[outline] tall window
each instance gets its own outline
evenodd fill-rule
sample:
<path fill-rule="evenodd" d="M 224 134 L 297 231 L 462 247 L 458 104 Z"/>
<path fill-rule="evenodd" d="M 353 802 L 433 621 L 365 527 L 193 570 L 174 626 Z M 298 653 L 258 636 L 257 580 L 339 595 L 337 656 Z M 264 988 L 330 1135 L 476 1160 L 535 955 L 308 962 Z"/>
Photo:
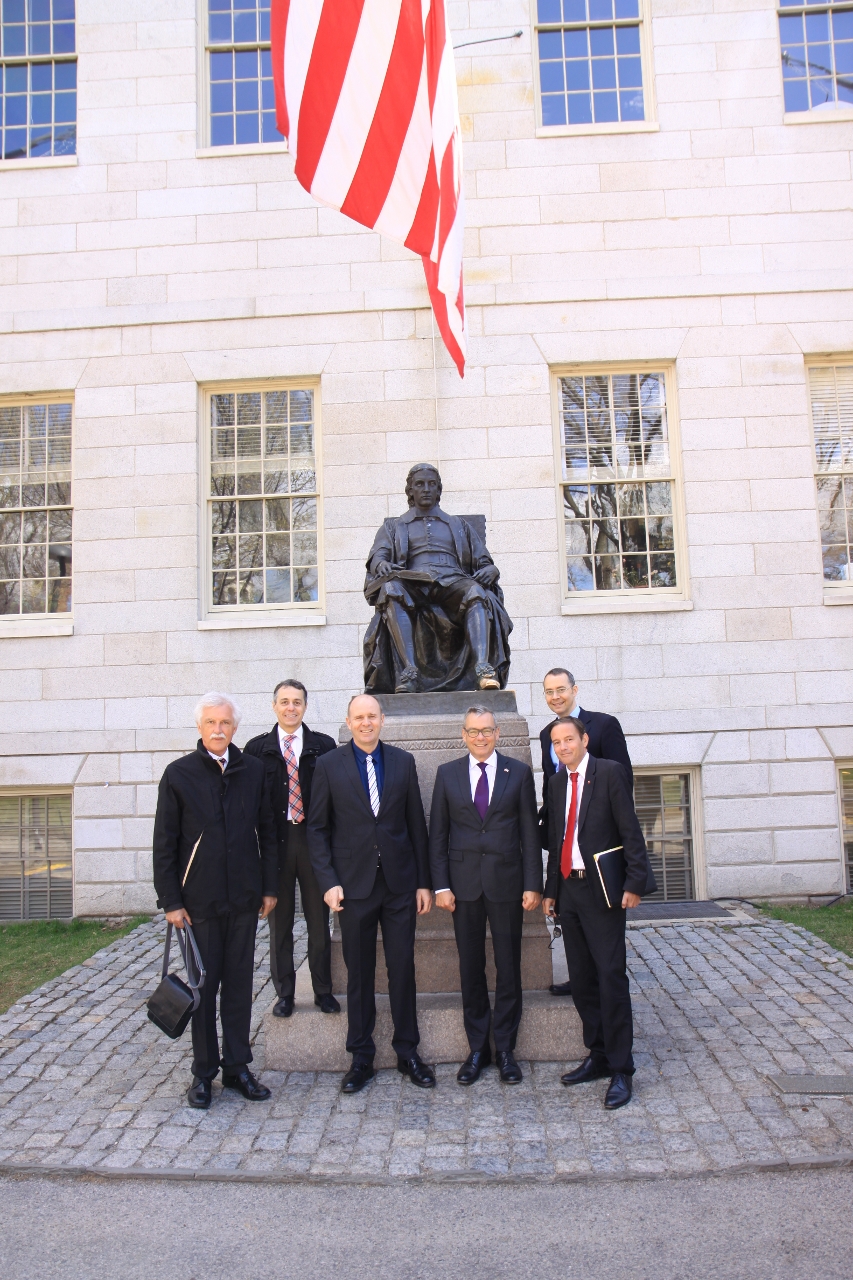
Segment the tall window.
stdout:
<path fill-rule="evenodd" d="M 275 124 L 275 107 L 270 45 L 270 0 L 208 0 L 207 54 L 209 61 L 210 121 L 210 145 L 217 146 L 284 141 Z"/>
<path fill-rule="evenodd" d="M 646 842 L 651 864 L 658 886 L 658 891 L 644 901 L 690 900 L 695 897 L 693 869 L 693 847 L 690 796 L 690 775 L 686 773 L 635 775 L 635 808 Z"/>
<path fill-rule="evenodd" d="M 5 159 L 68 155 L 76 153 L 76 89 L 75 0 L 0 0 L 0 156 Z"/>
<path fill-rule="evenodd" d="M 542 126 L 580 125 L 643 121 L 645 117 L 641 47 L 641 0 L 537 0 L 536 21 Z"/>
<path fill-rule="evenodd" d="M 19 405 L 0 405 L 0 615 L 29 615 L 70 613 L 72 605 L 71 577 L 72 555 L 71 461 L 72 406 L 68 402 Z"/>
<path fill-rule="evenodd" d="M 675 525 L 674 476 L 666 402 L 666 378 L 663 372 L 601 373 L 563 375 L 559 380 L 562 478 L 561 488 L 565 530 L 566 586 L 569 593 L 646 592 L 672 591 L 679 587 Z"/>
<path fill-rule="evenodd" d="M 0 795 L 0 921 L 67 918 L 73 914 L 71 815 L 71 795 Z"/>
<path fill-rule="evenodd" d="M 209 491 L 211 602 L 213 610 L 246 606 L 282 606 L 316 603 L 319 598 L 318 509 L 319 495 L 316 453 L 314 392 L 310 389 L 271 389 L 212 393 L 210 397 L 210 487 Z"/>
<path fill-rule="evenodd" d="M 817 499 L 822 547 L 824 580 L 829 583 L 846 584 L 853 580 L 853 443 L 853 364 L 836 366 L 816 366 L 809 369 L 809 377 L 816 466 Z"/>
<path fill-rule="evenodd" d="M 853 2 L 845 0 L 779 0 L 779 20 L 785 107 L 786 112 L 803 112 L 820 108 L 827 109 L 853 105 Z"/>
<path fill-rule="evenodd" d="M 845 768 L 840 771 L 842 810 L 842 838 L 844 849 L 846 880 L 846 893 L 853 893 L 853 768 Z"/>

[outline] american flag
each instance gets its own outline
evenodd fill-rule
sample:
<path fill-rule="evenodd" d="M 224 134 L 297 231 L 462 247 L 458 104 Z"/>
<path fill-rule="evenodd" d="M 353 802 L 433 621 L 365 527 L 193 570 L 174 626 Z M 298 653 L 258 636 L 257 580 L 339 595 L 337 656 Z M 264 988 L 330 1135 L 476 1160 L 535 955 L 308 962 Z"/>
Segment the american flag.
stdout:
<path fill-rule="evenodd" d="M 464 225 L 461 144 L 453 50 L 447 29 L 446 0 L 272 0 L 271 42 L 278 126 L 295 158 L 295 178 L 317 200 L 421 255 L 435 317 L 448 351 L 463 376 L 467 342 L 463 300 L 462 257 Z"/>

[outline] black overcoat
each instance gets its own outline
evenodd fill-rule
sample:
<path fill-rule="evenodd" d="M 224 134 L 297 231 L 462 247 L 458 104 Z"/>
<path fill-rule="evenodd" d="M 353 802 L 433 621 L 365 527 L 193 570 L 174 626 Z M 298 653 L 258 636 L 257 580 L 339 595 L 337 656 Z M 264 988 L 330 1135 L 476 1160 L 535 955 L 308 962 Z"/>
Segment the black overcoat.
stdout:
<path fill-rule="evenodd" d="M 280 748 L 277 725 L 268 733 L 258 735 L 245 744 L 244 751 L 260 760 L 265 771 L 278 837 L 280 859 L 286 854 L 290 824 L 287 820 L 289 797 L 286 765 Z M 299 782 L 303 803 L 303 809 L 306 820 L 309 812 L 313 777 L 316 763 L 320 756 L 336 749 L 336 743 L 331 736 L 311 730 L 303 723 L 303 746 L 298 765 Z"/>

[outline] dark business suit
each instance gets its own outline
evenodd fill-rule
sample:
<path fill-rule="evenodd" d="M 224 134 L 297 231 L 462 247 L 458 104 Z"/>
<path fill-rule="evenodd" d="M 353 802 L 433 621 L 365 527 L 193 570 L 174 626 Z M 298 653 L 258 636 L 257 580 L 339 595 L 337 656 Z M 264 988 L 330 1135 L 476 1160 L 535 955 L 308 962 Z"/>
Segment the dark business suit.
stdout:
<path fill-rule="evenodd" d="M 416 889 L 430 886 L 426 827 L 414 756 L 386 743 L 382 744 L 383 778 L 378 816 L 374 816 L 351 743 L 319 758 L 315 769 L 308 825 L 308 845 L 314 871 L 323 894 L 339 884 L 344 892 L 343 909 L 338 916 L 347 971 L 348 1050 L 353 1056 L 353 1064 L 371 1062 L 374 1057 L 376 928 L 381 924 L 394 1029 L 393 1047 L 399 1058 L 410 1059 L 419 1043 L 416 1009 L 414 947 L 416 920 Z"/>
<path fill-rule="evenodd" d="M 315 765 L 320 756 L 337 748 L 331 736 L 310 730 L 303 722 L 302 749 L 298 764 L 299 783 L 305 819 L 299 823 L 288 821 L 289 785 L 287 765 L 281 750 L 278 726 L 250 740 L 243 750 L 259 759 L 265 770 L 277 829 L 279 860 L 277 903 L 269 917 L 271 975 L 278 998 L 294 996 L 295 978 L 293 930 L 295 909 L 295 887 L 298 879 L 303 913 L 307 927 L 307 957 L 315 995 L 331 994 L 331 945 L 329 931 L 329 910 L 324 902 L 312 868 L 308 851 L 306 830 Z"/>
<path fill-rule="evenodd" d="M 430 868 L 435 889 L 449 887 L 455 897 L 454 926 L 459 957 L 465 1027 L 471 1052 L 488 1050 L 492 1018 L 487 987 L 485 943 L 487 919 L 491 931 L 496 969 L 493 1033 L 496 1052 L 514 1049 L 522 1011 L 521 964 L 522 896 L 525 891 L 542 892 L 542 871 L 533 777 L 529 766 L 498 753 L 494 784 L 484 821 L 472 800 L 468 755 L 439 767 L 433 794 L 430 823 Z"/>
<path fill-rule="evenodd" d="M 597 1065 L 609 1067 L 612 1073 L 632 1074 L 634 1069 L 632 1053 L 633 1027 L 625 944 L 626 913 L 621 904 L 608 908 L 593 855 L 622 845 L 625 874 L 624 890 L 641 896 L 654 890 L 645 844 L 623 767 L 615 762 L 589 757 L 578 813 L 578 843 L 587 873 L 586 878 L 563 878 L 560 865 L 566 822 L 566 804 L 569 776 L 565 769 L 555 774 L 548 783 L 549 835 L 545 897 L 557 900 L 574 1001 L 583 1024 L 584 1042 Z"/>
<path fill-rule="evenodd" d="M 614 760 L 624 767 L 627 773 L 630 788 L 633 789 L 633 770 L 623 730 L 617 718 L 605 713 L 593 712 L 580 708 L 578 718 L 585 728 L 588 736 L 587 748 L 589 755 L 597 759 Z M 543 787 L 542 791 L 543 807 L 540 813 L 540 829 L 542 848 L 548 848 L 548 782 L 557 770 L 551 754 L 551 732 L 556 722 L 555 718 L 539 734 L 542 756 Z"/>

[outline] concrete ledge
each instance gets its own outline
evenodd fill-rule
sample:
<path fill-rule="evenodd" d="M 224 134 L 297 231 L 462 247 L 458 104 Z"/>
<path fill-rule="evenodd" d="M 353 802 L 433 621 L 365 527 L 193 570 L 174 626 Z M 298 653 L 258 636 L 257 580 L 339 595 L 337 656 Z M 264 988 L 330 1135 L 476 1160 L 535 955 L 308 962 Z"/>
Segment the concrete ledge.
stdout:
<path fill-rule="evenodd" d="M 313 1003 L 313 994 L 306 995 L 297 991 L 294 1013 L 290 1019 L 274 1018 L 270 1008 L 264 1016 L 265 1070 L 307 1072 L 348 1070 L 352 1061 L 346 1050 L 346 997 L 339 997 L 343 1009 L 340 1015 L 323 1015 Z M 549 992 L 526 992 L 516 1052 L 517 1059 L 538 1062 L 559 1062 L 579 1060 L 585 1056 L 580 1021 L 571 998 L 551 996 Z M 417 1005 L 421 1042 L 418 1051 L 428 1063 L 462 1063 L 469 1051 L 464 1029 L 460 994 L 418 994 Z M 377 1016 L 374 1037 L 377 1047 L 376 1068 L 396 1067 L 396 1057 L 390 1044 L 393 1032 L 388 996 L 376 995 Z"/>

